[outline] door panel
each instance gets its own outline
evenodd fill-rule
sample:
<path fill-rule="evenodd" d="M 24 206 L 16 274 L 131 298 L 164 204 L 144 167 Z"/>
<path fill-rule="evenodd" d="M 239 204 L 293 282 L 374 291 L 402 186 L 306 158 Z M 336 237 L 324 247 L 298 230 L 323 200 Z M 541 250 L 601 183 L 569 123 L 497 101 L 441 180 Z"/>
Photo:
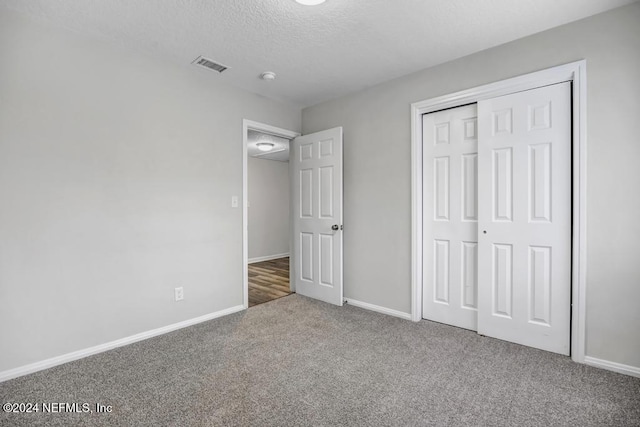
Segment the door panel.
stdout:
<path fill-rule="evenodd" d="M 463 220 L 468 221 L 477 221 L 477 153 L 471 154 L 462 154 L 462 181 L 463 185 L 462 192 L 462 204 Z"/>
<path fill-rule="evenodd" d="M 512 172 L 512 147 L 493 150 L 492 178 L 492 182 L 493 191 L 491 192 L 493 200 L 493 221 L 497 222 L 501 221 L 510 222 L 512 218 L 513 209 L 512 204 L 513 193 L 512 192 L 512 183 L 513 179 Z"/>
<path fill-rule="evenodd" d="M 293 181 L 293 201 L 295 214 L 293 219 L 294 237 L 294 247 L 293 260 L 296 264 L 293 277 L 297 293 L 338 305 L 343 304 L 342 257 L 343 246 L 342 233 L 342 127 L 298 137 L 292 141 L 291 167 L 293 168 L 293 176 L 298 178 Z M 338 226 L 336 231 L 331 226 Z"/>
<path fill-rule="evenodd" d="M 477 242 L 462 242 L 462 275 L 463 297 L 462 303 L 463 307 L 470 309 L 475 309 L 477 306 L 477 275 L 478 271 L 477 264 Z"/>
<path fill-rule="evenodd" d="M 423 294 L 423 318 L 476 330 L 477 282 L 477 224 L 478 202 L 477 169 L 477 105 L 470 105 L 429 114 L 423 116 L 423 163 L 424 167 L 423 184 L 424 191 L 423 258 L 424 273 Z"/>
<path fill-rule="evenodd" d="M 568 355 L 570 339 L 571 247 L 571 83 L 563 83 L 478 102 L 478 131 L 479 135 L 478 156 L 479 219 L 478 268 L 478 333 L 542 349 Z"/>

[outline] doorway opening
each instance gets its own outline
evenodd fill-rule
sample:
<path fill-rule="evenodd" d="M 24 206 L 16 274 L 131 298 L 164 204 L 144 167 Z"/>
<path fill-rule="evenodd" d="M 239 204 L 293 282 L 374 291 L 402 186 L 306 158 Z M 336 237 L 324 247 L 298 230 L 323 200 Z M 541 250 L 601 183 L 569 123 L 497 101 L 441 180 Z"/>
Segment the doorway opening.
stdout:
<path fill-rule="evenodd" d="M 250 307 L 277 299 L 291 294 L 289 282 L 290 226 L 290 190 L 289 167 L 290 140 L 249 128 L 247 137 L 248 211 L 248 301 Z"/>
<path fill-rule="evenodd" d="M 343 269 L 343 130 L 341 126 L 300 136 L 299 133 L 244 119 L 243 125 L 243 306 L 249 308 L 249 208 L 254 202 L 249 199 L 249 176 L 248 172 L 250 131 L 256 131 L 266 136 L 264 141 L 256 140 L 256 151 L 260 151 L 259 144 L 266 144 L 269 151 L 275 151 L 277 140 L 268 140 L 267 136 L 288 140 L 291 154 L 288 161 L 289 190 L 289 257 L 289 292 L 340 306 L 344 304 Z M 284 208 L 284 201 L 279 207 Z"/>
<path fill-rule="evenodd" d="M 243 295 L 245 309 L 289 295 L 295 291 L 290 279 L 291 275 L 289 262 L 291 242 L 291 205 L 290 201 L 291 187 L 289 160 L 290 140 L 299 135 L 295 132 L 244 119 L 243 124 L 243 273 L 244 280 Z"/>

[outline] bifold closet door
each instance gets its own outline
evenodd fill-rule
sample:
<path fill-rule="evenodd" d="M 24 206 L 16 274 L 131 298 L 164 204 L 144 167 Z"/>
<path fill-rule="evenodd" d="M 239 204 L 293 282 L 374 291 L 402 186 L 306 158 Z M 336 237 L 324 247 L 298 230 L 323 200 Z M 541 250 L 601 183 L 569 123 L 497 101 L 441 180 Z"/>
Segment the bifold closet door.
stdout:
<path fill-rule="evenodd" d="M 478 102 L 478 186 L 479 190 L 478 219 L 478 333 L 545 350 L 568 355 L 570 347 L 571 229 L 571 83 L 563 83 Z"/>
<path fill-rule="evenodd" d="M 478 234 L 477 219 L 478 190 L 477 183 L 477 106 L 475 104 L 423 115 L 423 267 L 424 271 L 423 294 L 423 318 L 476 331 L 477 319 L 477 238 Z"/>

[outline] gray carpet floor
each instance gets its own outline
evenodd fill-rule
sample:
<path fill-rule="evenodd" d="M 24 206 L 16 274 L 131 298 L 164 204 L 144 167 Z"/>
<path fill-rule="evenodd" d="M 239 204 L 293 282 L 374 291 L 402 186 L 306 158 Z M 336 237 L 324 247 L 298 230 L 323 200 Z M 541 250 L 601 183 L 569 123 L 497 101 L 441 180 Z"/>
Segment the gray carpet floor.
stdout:
<path fill-rule="evenodd" d="M 0 402 L 71 402 L 112 405 L 113 413 L 0 414 L 0 424 L 15 426 L 51 425 L 170 426 L 493 426 L 640 426 L 640 379 L 634 378 L 574 363 L 569 358 L 481 336 L 469 331 L 427 321 L 415 323 L 347 306 L 339 308 L 294 294 L 241 312 L 0 384 Z"/>

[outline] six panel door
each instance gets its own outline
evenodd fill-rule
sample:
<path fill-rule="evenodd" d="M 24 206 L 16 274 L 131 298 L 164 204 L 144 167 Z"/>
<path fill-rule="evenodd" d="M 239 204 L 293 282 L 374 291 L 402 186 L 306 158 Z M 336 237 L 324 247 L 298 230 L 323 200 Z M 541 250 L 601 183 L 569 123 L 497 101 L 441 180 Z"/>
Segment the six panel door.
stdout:
<path fill-rule="evenodd" d="M 342 187 L 342 127 L 332 129 L 302 136 L 293 140 L 290 161 L 293 177 L 293 245 L 292 270 L 296 293 L 341 306 L 343 302 L 342 256 L 343 250 L 342 227 L 342 208 L 343 204 Z"/>
<path fill-rule="evenodd" d="M 571 243 L 571 83 L 562 83 L 478 102 L 479 141 L 478 152 L 479 218 L 478 333 L 553 352 L 570 355 Z"/>
<path fill-rule="evenodd" d="M 475 104 L 423 115 L 423 187 L 424 191 L 423 256 L 424 275 L 423 298 L 423 318 L 473 330 L 477 329 L 477 196 L 477 143 L 477 106 Z"/>

